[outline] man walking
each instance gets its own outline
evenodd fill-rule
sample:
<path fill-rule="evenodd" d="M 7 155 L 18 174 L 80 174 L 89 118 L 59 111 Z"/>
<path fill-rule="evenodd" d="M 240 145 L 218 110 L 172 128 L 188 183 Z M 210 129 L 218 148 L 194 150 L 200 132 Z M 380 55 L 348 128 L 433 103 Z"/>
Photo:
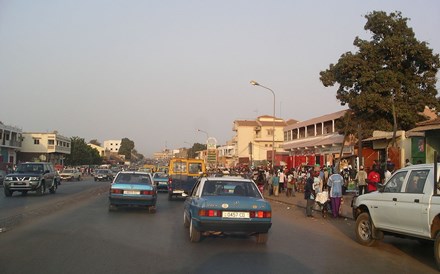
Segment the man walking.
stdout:
<path fill-rule="evenodd" d="M 367 190 L 366 188 L 367 186 L 366 180 L 367 178 L 367 174 L 364 170 L 364 166 L 360 166 L 359 171 L 356 175 L 355 180 L 357 182 L 359 191 L 359 195 L 365 194 Z"/>
<path fill-rule="evenodd" d="M 344 183 L 344 179 L 340 174 L 336 173 L 330 176 L 327 183 L 330 188 L 330 193 L 329 191 L 331 201 L 332 209 L 332 213 L 334 218 L 338 218 L 339 216 L 339 211 L 341 203 L 342 195 L 342 187 Z"/>

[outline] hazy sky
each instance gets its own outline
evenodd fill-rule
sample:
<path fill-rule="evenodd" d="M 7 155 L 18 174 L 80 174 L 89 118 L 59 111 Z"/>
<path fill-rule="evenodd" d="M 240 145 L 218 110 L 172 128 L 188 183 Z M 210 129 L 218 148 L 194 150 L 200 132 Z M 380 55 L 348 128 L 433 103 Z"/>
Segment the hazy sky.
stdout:
<path fill-rule="evenodd" d="M 255 80 L 276 92 L 276 115 L 285 119 L 305 120 L 343 109 L 335 98 L 336 87 L 326 89 L 319 80 L 319 72 L 328 68 L 330 63 L 336 63 L 343 52 L 355 50 L 353 43 L 356 35 L 368 40 L 371 36 L 363 28 L 366 22 L 364 15 L 376 10 L 401 11 L 404 17 L 410 18 L 409 25 L 415 31 L 417 39 L 428 42 L 435 53 L 440 53 L 440 1 L 378 1 L 275 1 L 241 0 L 227 1 L 138 1 L 82 0 L 68 1 L 0 0 L 0 119 L 4 124 L 16 126 L 25 131 L 43 132 L 56 130 L 66 137 L 78 136 L 88 141 L 128 138 L 134 141 L 137 150 L 147 156 L 166 148 L 186 147 L 195 142 L 204 143 L 207 135 L 196 130 L 201 129 L 217 139 L 221 145 L 234 136 L 233 121 L 237 119 L 253 119 L 262 115 L 272 115 L 273 94 L 260 87 L 251 86 L 248 81 Z"/>

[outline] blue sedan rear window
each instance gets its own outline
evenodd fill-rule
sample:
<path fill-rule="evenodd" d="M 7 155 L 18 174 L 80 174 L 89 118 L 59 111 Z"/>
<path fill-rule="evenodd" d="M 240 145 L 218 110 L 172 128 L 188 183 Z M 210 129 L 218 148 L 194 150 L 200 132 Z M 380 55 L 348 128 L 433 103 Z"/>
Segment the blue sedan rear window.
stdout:
<path fill-rule="evenodd" d="M 251 182 L 226 181 L 219 181 L 206 181 L 203 187 L 202 196 L 243 196 L 247 197 L 262 198 L 258 190 L 255 185 Z"/>
<path fill-rule="evenodd" d="M 148 175 L 140 174 L 136 174 L 120 173 L 115 180 L 115 183 L 120 183 L 139 184 L 146 184 L 150 185 L 152 184 L 149 176 Z"/>

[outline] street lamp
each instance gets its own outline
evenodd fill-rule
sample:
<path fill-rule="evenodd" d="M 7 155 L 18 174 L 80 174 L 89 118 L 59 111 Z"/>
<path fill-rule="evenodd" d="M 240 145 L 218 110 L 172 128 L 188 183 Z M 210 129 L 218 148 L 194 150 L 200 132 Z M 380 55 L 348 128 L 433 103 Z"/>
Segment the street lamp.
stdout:
<path fill-rule="evenodd" d="M 196 130 L 199 132 L 201 132 L 206 134 L 206 139 L 209 139 L 209 135 L 206 131 L 198 129 Z"/>
<path fill-rule="evenodd" d="M 249 82 L 251 83 L 250 84 L 254 86 L 258 86 L 270 91 L 272 93 L 273 97 L 273 116 L 272 131 L 273 129 L 272 136 L 272 170 L 274 170 L 275 156 L 275 94 L 273 90 L 265 86 L 264 86 L 253 80 Z"/>

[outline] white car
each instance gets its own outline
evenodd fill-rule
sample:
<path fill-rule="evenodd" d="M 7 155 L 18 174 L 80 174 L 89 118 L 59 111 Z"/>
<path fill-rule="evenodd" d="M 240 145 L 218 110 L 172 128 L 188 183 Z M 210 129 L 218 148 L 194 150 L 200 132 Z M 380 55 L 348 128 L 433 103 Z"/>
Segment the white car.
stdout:
<path fill-rule="evenodd" d="M 75 169 L 64 169 L 60 174 L 61 180 L 66 181 L 75 181 L 73 180 L 80 181 L 81 179 L 81 173 L 79 170 Z"/>

